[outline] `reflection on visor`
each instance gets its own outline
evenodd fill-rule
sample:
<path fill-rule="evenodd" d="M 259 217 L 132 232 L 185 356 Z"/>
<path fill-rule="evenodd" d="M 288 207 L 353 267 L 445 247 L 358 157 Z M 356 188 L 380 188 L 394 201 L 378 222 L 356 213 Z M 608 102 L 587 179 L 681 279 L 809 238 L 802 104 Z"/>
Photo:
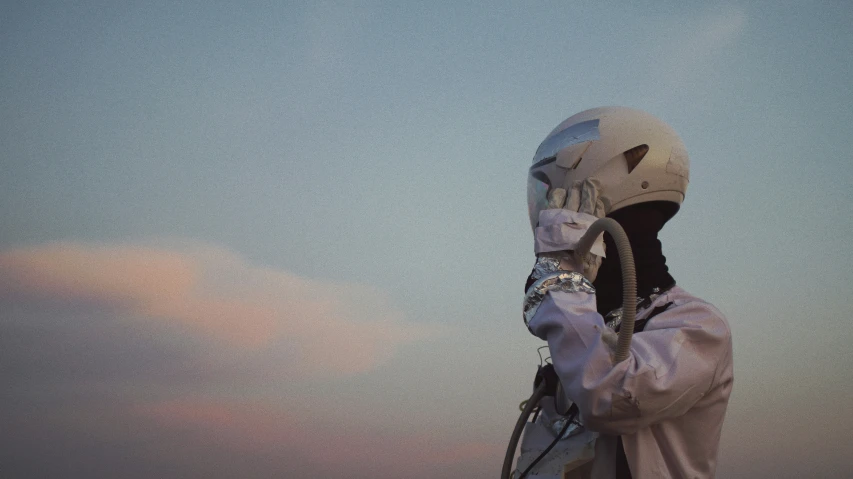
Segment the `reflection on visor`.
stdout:
<path fill-rule="evenodd" d="M 547 166 L 555 162 L 556 156 L 560 150 L 572 145 L 588 141 L 594 141 L 600 139 L 599 132 L 599 119 L 594 119 L 572 125 L 557 133 L 544 141 L 537 150 L 533 160 L 533 164 L 530 168 L 527 187 L 529 215 L 532 229 L 535 228 L 538 222 L 539 213 L 548 207 L 547 195 L 551 185 L 551 180 L 546 172 Z"/>
<path fill-rule="evenodd" d="M 528 178 L 527 192 L 528 198 L 529 217 L 531 222 L 531 227 L 535 228 L 538 222 L 539 212 L 547 208 L 547 194 L 550 188 L 547 176 L 540 172 L 531 172 Z"/>
<path fill-rule="evenodd" d="M 552 136 L 543 142 L 537 150 L 533 160 L 534 165 L 541 161 L 555 156 L 559 151 L 568 146 L 586 141 L 596 140 L 600 139 L 598 127 L 599 123 L 599 119 L 595 119 L 575 124 L 569 127 Z"/>

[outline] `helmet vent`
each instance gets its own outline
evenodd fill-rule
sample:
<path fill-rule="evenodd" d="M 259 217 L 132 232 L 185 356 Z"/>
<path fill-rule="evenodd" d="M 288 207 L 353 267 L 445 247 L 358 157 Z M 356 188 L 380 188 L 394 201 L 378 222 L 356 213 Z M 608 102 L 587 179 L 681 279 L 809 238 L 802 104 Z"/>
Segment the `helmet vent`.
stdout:
<path fill-rule="evenodd" d="M 628 168 L 629 173 L 631 173 L 641 161 L 649 151 L 649 145 L 643 144 L 627 150 L 624 154 Z"/>

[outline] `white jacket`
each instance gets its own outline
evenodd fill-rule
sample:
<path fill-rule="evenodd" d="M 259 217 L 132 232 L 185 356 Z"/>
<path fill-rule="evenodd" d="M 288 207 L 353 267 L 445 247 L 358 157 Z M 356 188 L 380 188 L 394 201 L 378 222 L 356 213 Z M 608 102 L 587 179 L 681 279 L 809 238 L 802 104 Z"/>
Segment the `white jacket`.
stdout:
<path fill-rule="evenodd" d="M 671 306 L 651 319 L 642 332 L 634 334 L 629 358 L 614 365 L 610 347 L 602 340 L 603 318 L 597 313 L 595 296 L 587 293 L 549 292 L 529 324 L 534 334 L 548 342 L 553 363 L 569 399 L 577 403 L 582 421 L 588 429 L 602 433 L 596 442 L 592 478 L 613 478 L 617 436 L 622 435 L 625 454 L 634 479 L 659 478 L 711 478 L 715 475 L 717 451 L 724 417 L 733 382 L 731 334 L 727 321 L 717 309 L 676 286 L 660 296 L 648 307 L 637 312 L 637 320 L 643 320 L 653 309 L 671 302 Z"/>

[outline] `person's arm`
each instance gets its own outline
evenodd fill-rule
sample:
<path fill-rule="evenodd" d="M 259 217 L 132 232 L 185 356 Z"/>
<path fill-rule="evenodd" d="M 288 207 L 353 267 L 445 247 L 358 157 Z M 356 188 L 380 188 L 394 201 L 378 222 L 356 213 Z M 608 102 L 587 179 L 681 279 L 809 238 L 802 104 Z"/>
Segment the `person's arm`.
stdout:
<path fill-rule="evenodd" d="M 577 403 L 583 423 L 591 430 L 609 434 L 628 434 L 666 419 L 682 415 L 709 391 L 713 383 L 718 362 L 723 356 L 730 339 L 729 329 L 713 307 L 699 301 L 674 306 L 656 316 L 655 322 L 666 328 L 648 330 L 634 334 L 629 357 L 615 366 L 612 357 L 613 349 L 601 338 L 606 326 L 595 308 L 596 300 L 593 294 L 552 291 L 545 297 L 528 326 L 534 334 L 548 342 L 553 364 L 569 399 Z"/>

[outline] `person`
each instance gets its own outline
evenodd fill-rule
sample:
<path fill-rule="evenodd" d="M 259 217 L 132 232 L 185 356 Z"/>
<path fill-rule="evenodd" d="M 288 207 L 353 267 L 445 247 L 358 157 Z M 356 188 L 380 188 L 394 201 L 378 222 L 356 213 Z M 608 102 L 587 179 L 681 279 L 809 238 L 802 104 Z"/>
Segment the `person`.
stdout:
<path fill-rule="evenodd" d="M 683 202 L 689 178 L 689 159 L 683 144 L 672 128 L 647 112 L 621 107 L 603 107 L 581 112 L 560 123 L 538 148 L 528 176 L 528 205 L 537 262 L 526 284 L 525 321 L 531 333 L 547 342 L 552 364 L 562 388 L 561 396 L 544 400 L 538 418 L 526 425 L 516 474 L 544 449 L 543 430 L 552 428 L 548 440 L 555 438 L 564 405 L 574 403 L 579 414 L 575 425 L 543 462 L 526 477 L 661 478 L 714 478 L 721 430 L 733 382 L 731 333 L 727 320 L 719 310 L 678 286 L 670 273 L 657 235 Z M 627 359 L 616 363 L 613 355 L 621 318 L 622 292 L 621 264 L 612 238 L 605 233 L 585 259 L 572 254 L 577 242 L 592 222 L 605 216 L 613 219 L 625 229 L 635 258 L 637 282 L 637 309 L 635 332 Z"/>

